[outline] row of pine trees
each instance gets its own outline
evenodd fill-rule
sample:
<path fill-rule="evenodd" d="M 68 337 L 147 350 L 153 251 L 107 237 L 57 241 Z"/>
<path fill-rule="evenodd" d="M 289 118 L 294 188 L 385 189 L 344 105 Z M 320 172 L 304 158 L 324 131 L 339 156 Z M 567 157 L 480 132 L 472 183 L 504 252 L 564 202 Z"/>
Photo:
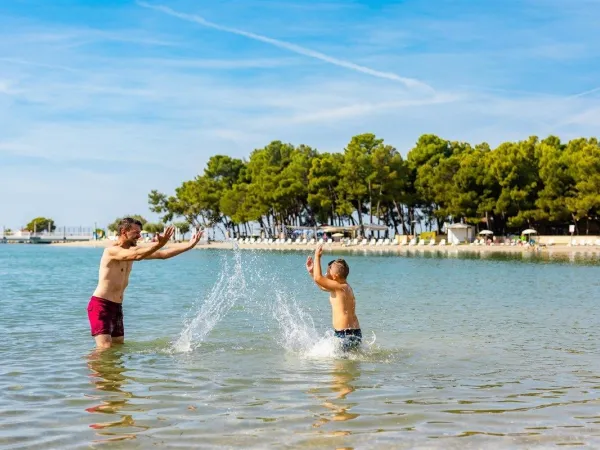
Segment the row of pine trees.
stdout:
<path fill-rule="evenodd" d="M 162 215 L 161 220 L 170 221 L 179 216 L 193 225 L 216 226 L 233 235 L 250 235 L 253 223 L 258 223 L 268 236 L 276 236 L 288 226 L 296 226 L 385 224 L 395 233 L 414 234 L 416 223 L 429 230 L 441 230 L 444 223 L 461 221 L 494 231 L 498 236 L 518 232 L 527 226 L 545 234 L 566 234 L 569 224 L 574 224 L 578 234 L 596 233 L 600 226 L 600 147 L 597 138 L 581 138 L 562 143 L 558 137 L 550 136 L 542 140 L 536 137 L 517 142 L 506 142 L 493 149 L 486 142 L 476 145 L 446 140 L 434 135 L 422 135 L 404 159 L 398 150 L 373 134 L 362 134 L 353 137 L 343 151 L 334 153 L 320 152 L 306 145 L 297 146 L 276 141 L 252 152 L 248 161 L 218 154 L 210 158 L 203 174 L 182 183 L 171 196 L 154 190 L 148 195 L 151 210 Z"/>

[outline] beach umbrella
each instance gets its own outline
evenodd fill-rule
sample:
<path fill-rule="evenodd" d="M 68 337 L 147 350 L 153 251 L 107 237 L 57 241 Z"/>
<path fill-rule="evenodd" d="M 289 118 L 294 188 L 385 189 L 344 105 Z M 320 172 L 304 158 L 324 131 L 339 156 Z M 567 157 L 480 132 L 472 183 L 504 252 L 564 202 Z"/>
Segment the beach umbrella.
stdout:
<path fill-rule="evenodd" d="M 493 231 L 487 230 L 483 230 L 479 232 L 479 234 L 484 235 L 492 235 L 494 234 Z"/>

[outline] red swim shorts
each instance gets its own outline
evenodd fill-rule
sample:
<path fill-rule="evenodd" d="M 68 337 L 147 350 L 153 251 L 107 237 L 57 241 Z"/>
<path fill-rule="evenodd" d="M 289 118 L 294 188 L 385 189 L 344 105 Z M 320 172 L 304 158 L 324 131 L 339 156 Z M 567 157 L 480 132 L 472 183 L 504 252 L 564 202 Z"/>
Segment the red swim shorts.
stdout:
<path fill-rule="evenodd" d="M 108 334 L 114 337 L 119 337 L 124 336 L 124 328 L 122 304 L 103 299 L 98 297 L 92 296 L 89 302 L 87 310 L 91 329 L 91 335 L 94 336 L 102 334 Z"/>

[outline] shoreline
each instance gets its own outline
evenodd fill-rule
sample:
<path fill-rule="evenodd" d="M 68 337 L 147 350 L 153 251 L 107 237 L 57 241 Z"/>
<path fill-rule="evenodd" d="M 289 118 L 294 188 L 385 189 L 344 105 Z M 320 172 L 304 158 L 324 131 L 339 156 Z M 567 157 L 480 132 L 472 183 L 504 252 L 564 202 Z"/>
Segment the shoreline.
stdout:
<path fill-rule="evenodd" d="M 587 246 L 572 246 L 564 244 L 559 244 L 551 246 L 529 247 L 521 246 L 485 245 L 472 245 L 468 244 L 439 246 L 419 245 L 408 246 L 392 245 L 382 245 L 378 246 L 364 245 L 347 246 L 340 243 L 324 243 L 324 251 L 329 252 L 391 253 L 401 254 L 410 253 L 437 252 L 450 252 L 522 254 L 555 254 L 600 253 L 600 246 L 595 245 Z M 314 251 L 316 244 L 297 244 L 271 245 L 262 243 L 258 244 L 238 244 L 239 250 L 284 251 Z M 111 246 L 115 241 L 105 240 L 98 241 L 86 241 L 45 244 L 50 246 L 63 247 L 98 248 L 105 248 Z M 203 250 L 212 249 L 229 250 L 233 249 L 233 242 L 216 241 L 209 243 L 198 243 L 193 250 Z M 144 242 L 137 245 L 141 246 L 148 246 L 152 244 Z"/>

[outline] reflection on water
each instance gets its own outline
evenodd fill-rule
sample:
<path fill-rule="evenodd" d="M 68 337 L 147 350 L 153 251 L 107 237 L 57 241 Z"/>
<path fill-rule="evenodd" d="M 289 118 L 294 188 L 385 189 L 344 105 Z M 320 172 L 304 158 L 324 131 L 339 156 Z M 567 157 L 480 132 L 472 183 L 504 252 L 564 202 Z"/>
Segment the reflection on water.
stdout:
<path fill-rule="evenodd" d="M 311 389 L 309 392 L 322 401 L 321 405 L 329 411 L 320 414 L 318 419 L 313 425 L 316 429 L 330 422 L 344 422 L 358 418 L 360 415 L 349 411 L 358 404 L 348 400 L 348 396 L 356 390 L 355 383 L 360 376 L 360 361 L 345 359 L 337 359 L 333 361 L 333 367 L 331 373 L 331 384 L 325 389 L 326 393 L 321 393 L 321 389 Z M 344 435 L 351 433 L 348 431 L 342 431 L 336 430 L 331 433 L 334 435 Z"/>
<path fill-rule="evenodd" d="M 128 369 L 124 366 L 123 355 L 121 351 L 111 349 L 103 351 L 94 351 L 89 355 L 87 364 L 90 371 L 90 378 L 95 387 L 95 397 L 100 403 L 85 410 L 89 413 L 102 415 L 97 418 L 102 420 L 89 426 L 96 430 L 96 434 L 101 437 L 100 441 L 109 441 L 135 439 L 135 432 L 147 429 L 147 427 L 136 425 L 132 415 L 120 412 L 127 407 L 133 395 L 126 390 L 129 379 L 125 374 Z M 111 416 L 117 416 L 116 420 L 111 420 Z"/>

